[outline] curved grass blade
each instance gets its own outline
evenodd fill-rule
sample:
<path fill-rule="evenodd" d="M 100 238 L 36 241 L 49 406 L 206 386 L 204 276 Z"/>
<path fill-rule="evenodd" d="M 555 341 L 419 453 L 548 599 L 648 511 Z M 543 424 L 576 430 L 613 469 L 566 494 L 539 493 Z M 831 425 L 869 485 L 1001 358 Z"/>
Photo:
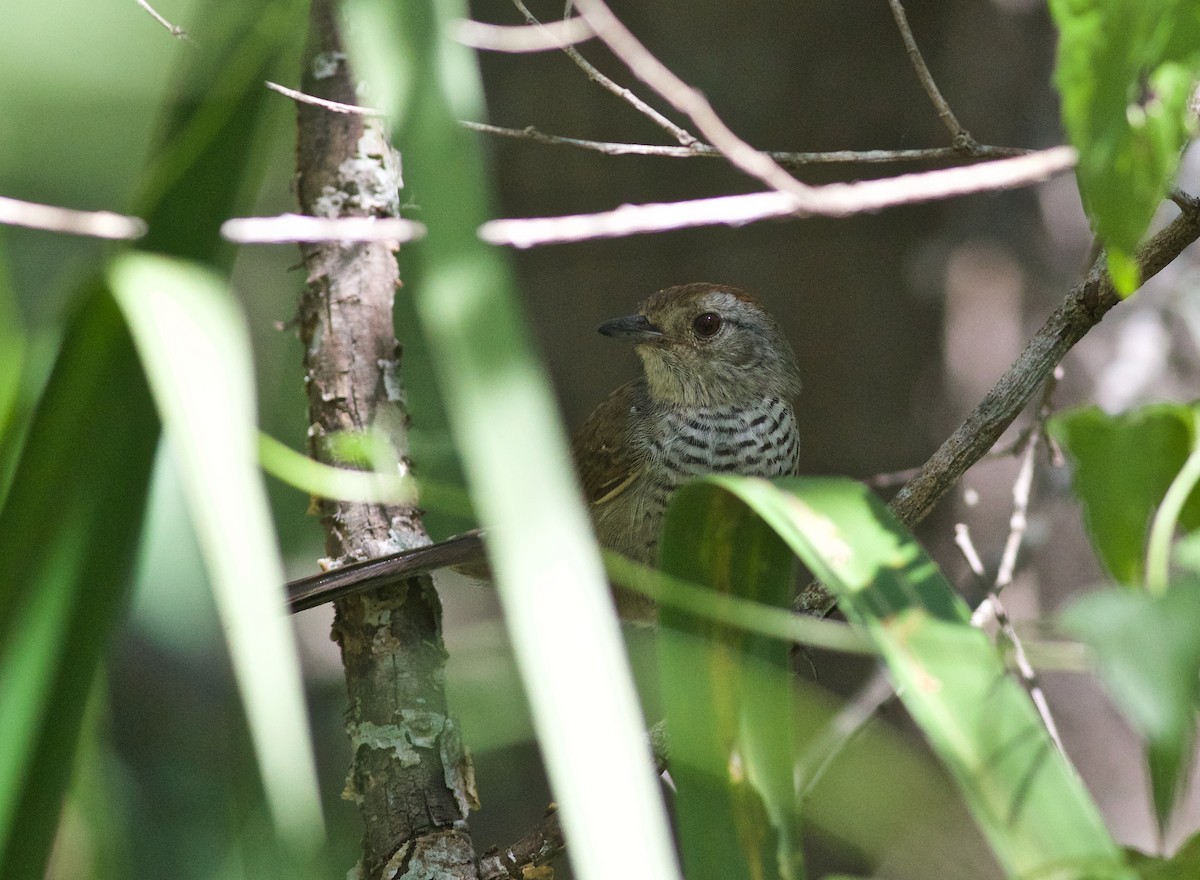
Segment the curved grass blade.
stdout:
<path fill-rule="evenodd" d="M 500 252 L 480 242 L 475 231 L 487 217 L 487 183 L 477 142 L 456 120 L 480 114 L 482 92 L 475 63 L 468 50 L 448 39 L 450 21 L 466 14 L 465 4 L 440 0 L 348 0 L 346 32 L 359 75 L 372 87 L 372 104 L 390 110 L 403 153 L 407 191 L 419 201 L 428 236 L 416 246 L 421 272 L 408 283 L 443 387 L 450 424 L 461 454 L 476 510 L 489 536 L 489 555 L 565 832 L 572 866 L 580 880 L 617 877 L 667 880 L 678 875 L 663 806 L 652 772 L 641 715 L 597 551 L 568 460 L 565 437 L 546 378 L 534 354 L 514 296 L 511 274 Z"/>
<path fill-rule="evenodd" d="M 69 781 L 87 695 L 115 623 L 129 598 L 133 566 L 158 432 L 152 401 L 127 331 L 111 298 L 94 284 L 69 327 L 61 353 L 38 406 L 0 515 L 0 556 L 7 574 L 0 584 L 0 717 L 3 721 L 4 746 L 0 751 L 0 877 L 40 879 L 59 816 L 62 795 Z"/>
<path fill-rule="evenodd" d="M 671 773 L 678 789 L 677 812 L 685 870 L 689 880 L 734 880 L 738 878 L 793 878 L 803 876 L 792 772 L 796 709 L 791 686 L 790 643 L 669 605 L 660 608 L 659 660 L 671 747 Z M 735 496 L 705 485 L 671 504 L 664 526 L 661 567 L 667 575 L 709 587 L 714 592 L 781 609 L 789 607 L 794 581 L 794 555 L 767 523 L 752 514 Z"/>
<path fill-rule="evenodd" d="M 683 488 L 674 499 L 668 522 L 688 506 L 714 512 L 709 515 L 686 514 L 703 529 L 693 552 L 711 557 L 721 550 L 703 549 L 706 543 L 729 545 L 729 538 L 754 533 L 743 521 L 758 516 L 838 595 L 842 611 L 871 636 L 886 661 L 907 708 L 957 782 L 968 805 L 1006 872 L 1015 877 L 1129 878 L 1133 877 L 1073 768 L 1053 746 L 1025 692 L 1007 676 L 996 652 L 984 634 L 969 625 L 969 611 L 915 540 L 863 485 L 843 479 L 786 479 L 771 483 L 758 479 L 719 477 Z"/>
<path fill-rule="evenodd" d="M 283 609 L 285 576 L 257 460 L 256 408 L 248 332 L 231 296 L 217 276 L 194 264 L 151 255 L 129 254 L 115 260 L 109 274 L 113 291 L 131 329 L 163 421 L 166 436 L 175 451 L 195 529 L 222 616 L 272 814 L 281 830 L 299 844 L 321 834 L 320 804 L 298 658 Z"/>

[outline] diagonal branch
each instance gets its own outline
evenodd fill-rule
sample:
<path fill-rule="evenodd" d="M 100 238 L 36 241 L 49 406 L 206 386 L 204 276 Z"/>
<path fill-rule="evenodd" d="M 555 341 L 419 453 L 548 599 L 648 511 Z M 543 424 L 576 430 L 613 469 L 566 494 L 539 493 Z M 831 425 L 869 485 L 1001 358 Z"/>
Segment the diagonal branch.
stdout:
<path fill-rule="evenodd" d="M 373 589 L 337 600 L 332 635 L 341 649 L 348 695 L 346 726 L 352 757 L 345 790 L 363 818 L 362 854 L 354 874 L 364 880 L 426 875 L 431 863 L 441 865 L 439 880 L 475 880 L 476 856 L 465 818 L 476 802 L 471 764 L 446 701 L 440 600 L 428 576 L 373 584 Z M 318 241 L 300 245 L 307 277 L 298 312 L 309 406 L 309 437 L 314 457 L 327 462 L 333 457 L 330 437 L 380 427 L 392 438 L 397 459 L 404 460 L 407 416 L 399 371 L 401 350 L 395 335 L 393 305 L 399 281 L 395 241 Z M 399 158 L 391 148 L 381 120 L 298 103 L 297 188 L 301 208 L 308 217 L 358 225 L 391 224 L 399 218 Z M 319 508 L 326 535 L 326 554 L 338 564 L 429 544 L 419 511 L 412 505 L 321 500 Z M 309 41 L 301 67 L 303 92 L 342 106 L 355 102 L 357 81 L 342 44 L 337 0 L 312 0 Z"/>
<path fill-rule="evenodd" d="M 1120 301 L 1109 276 L 1103 254 L 1092 267 L 1084 281 L 1073 288 L 991 390 L 962 423 L 900 491 L 889 505 L 900 520 L 911 527 L 922 521 L 965 472 L 989 451 L 1070 349 Z M 1135 258 L 1144 284 L 1200 237 L 1200 201 L 1192 197 L 1185 203 L 1188 209 L 1140 248 Z M 798 611 L 825 615 L 834 605 L 835 599 L 821 584 L 813 583 L 800 592 L 795 606 Z"/>
<path fill-rule="evenodd" d="M 954 139 L 955 147 L 964 150 L 968 150 L 975 146 L 973 139 L 957 119 L 936 84 L 911 31 L 906 14 L 900 0 L 888 0 L 894 19 L 899 30 L 908 55 L 920 82 L 934 106 L 940 118 Z"/>

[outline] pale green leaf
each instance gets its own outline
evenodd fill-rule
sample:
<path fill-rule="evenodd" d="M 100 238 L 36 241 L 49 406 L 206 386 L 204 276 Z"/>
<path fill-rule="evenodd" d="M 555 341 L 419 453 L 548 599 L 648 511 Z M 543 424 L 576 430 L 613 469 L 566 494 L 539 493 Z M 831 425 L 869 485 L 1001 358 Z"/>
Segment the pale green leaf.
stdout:
<path fill-rule="evenodd" d="M 298 843 L 311 844 L 323 825 L 297 653 L 285 615 L 284 574 L 257 460 L 254 385 L 248 333 L 237 306 L 219 278 L 197 265 L 152 255 L 130 254 L 115 260 L 109 273 L 112 289 L 131 329 L 176 459 L 195 528 L 223 619 L 271 809 L 282 830 Z"/>
<path fill-rule="evenodd" d="M 565 438 L 549 386 L 520 318 L 511 274 L 501 254 L 480 242 L 475 231 L 488 216 L 486 183 L 479 147 L 457 120 L 479 117 L 482 92 L 473 56 L 447 38 L 453 18 L 467 16 L 465 4 L 435 0 L 351 0 L 346 5 L 351 56 L 357 72 L 372 88 L 372 103 L 391 112 L 403 158 L 408 197 L 418 203 L 429 234 L 418 244 L 420 272 L 406 281 L 442 382 L 447 412 L 481 524 L 488 530 L 490 559 L 554 793 L 570 844 L 569 857 L 580 880 L 620 877 L 665 880 L 678 876 L 664 810 L 644 743 L 645 731 L 600 562 L 568 458 Z"/>

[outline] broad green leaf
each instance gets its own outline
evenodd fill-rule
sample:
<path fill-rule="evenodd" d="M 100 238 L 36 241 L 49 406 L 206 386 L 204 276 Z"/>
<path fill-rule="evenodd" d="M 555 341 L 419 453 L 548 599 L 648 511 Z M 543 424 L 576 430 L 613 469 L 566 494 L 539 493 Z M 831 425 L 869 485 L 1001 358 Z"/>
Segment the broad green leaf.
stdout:
<path fill-rule="evenodd" d="M 0 586 L 0 706 L 5 742 L 0 752 L 0 877 L 41 878 L 71 770 L 87 696 L 114 625 L 126 605 L 158 428 L 152 402 L 127 331 L 112 300 L 103 289 L 93 285 L 65 335 L 62 351 L 35 414 L 0 517 L 0 555 L 8 574 Z"/>
<path fill-rule="evenodd" d="M 772 484 L 762 480 L 725 477 L 683 488 L 672 504 L 729 508 L 722 493 L 753 509 L 838 597 L 841 609 L 873 639 L 887 663 L 904 704 L 958 784 L 976 820 L 1005 870 L 1014 877 L 1132 878 L 1078 776 L 1053 745 L 1026 693 L 1008 675 L 987 636 L 969 624 L 969 611 L 915 540 L 865 487 L 845 479 L 784 479 Z"/>
<path fill-rule="evenodd" d="M 1146 740 L 1153 798 L 1160 826 L 1165 827 L 1190 766 L 1195 733 L 1195 712 L 1200 703 L 1200 579 L 1173 585 L 1162 597 L 1120 590 L 1108 590 L 1087 595 L 1075 602 L 1063 615 L 1063 627 L 1088 644 L 1094 652 L 1102 681 L 1127 719 Z"/>
<path fill-rule="evenodd" d="M 1110 271 L 1118 290 L 1127 296 L 1141 283 L 1132 254 L 1173 180 L 1182 148 L 1195 132 L 1187 104 L 1200 72 L 1200 8 L 1191 0 L 1051 0 L 1050 6 L 1060 33 L 1056 80 L 1062 99 L 1062 115 L 1070 140 L 1080 153 L 1077 175 L 1083 202 L 1094 228 L 1108 249 Z"/>
<path fill-rule="evenodd" d="M 1142 584 L 1145 573 L 1145 549 L 1151 518 L 1188 457 L 1196 441 L 1194 408 L 1175 404 L 1154 404 L 1117 416 L 1109 416 L 1096 407 L 1075 408 L 1056 415 L 1049 423 L 1050 434 L 1066 449 L 1074 465 L 1073 490 L 1083 505 L 1084 515 L 1095 550 L 1113 577 L 1124 585 Z M 1200 527 L 1200 496 L 1193 495 L 1182 509 L 1178 522 L 1189 531 Z"/>
<path fill-rule="evenodd" d="M 790 643 L 667 606 L 660 610 L 660 664 L 664 705 L 672 748 L 671 774 L 678 788 L 677 813 L 685 869 L 689 880 L 803 877 L 793 767 L 795 705 L 791 680 Z M 771 527 L 734 496 L 709 487 L 683 491 L 670 506 L 663 531 L 661 567 L 666 574 L 710 587 L 715 592 L 785 610 L 790 604 L 795 573 L 795 557 Z"/>
<path fill-rule="evenodd" d="M 256 411 L 249 334 L 235 302 L 219 278 L 197 265 L 152 255 L 130 254 L 115 260 L 109 274 L 111 286 L 130 327 L 178 463 L 193 522 L 221 612 L 271 809 L 282 830 L 298 843 L 321 831 L 320 805 L 298 658 L 285 614 L 284 572 L 257 461 Z"/>
<path fill-rule="evenodd" d="M 549 386 L 519 315 L 511 273 L 502 254 L 479 241 L 475 230 L 488 218 L 487 187 L 479 146 L 457 120 L 480 117 L 482 90 L 470 52 L 447 38 L 453 18 L 467 16 L 465 4 L 438 0 L 350 0 L 345 4 L 350 55 L 357 74 L 370 86 L 369 103 L 390 111 L 403 158 L 408 198 L 418 203 L 429 235 L 413 248 L 422 270 L 406 280 L 443 387 L 450 426 L 460 450 L 474 505 L 489 534 L 490 559 L 564 829 L 571 843 L 567 853 L 580 880 L 617 877 L 668 880 L 678 874 L 663 808 L 643 739 L 645 731 L 601 565 L 569 463 L 565 438 Z"/>

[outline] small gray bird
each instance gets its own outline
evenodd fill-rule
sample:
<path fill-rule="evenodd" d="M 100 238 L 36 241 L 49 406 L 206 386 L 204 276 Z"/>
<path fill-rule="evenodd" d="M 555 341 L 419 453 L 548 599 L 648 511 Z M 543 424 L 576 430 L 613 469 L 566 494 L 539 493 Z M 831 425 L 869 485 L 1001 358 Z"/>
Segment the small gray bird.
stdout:
<path fill-rule="evenodd" d="M 791 401 L 801 389 L 796 357 L 780 327 L 751 295 L 732 287 L 702 282 L 663 289 L 644 302 L 636 314 L 608 321 L 599 327 L 601 334 L 631 340 L 643 364 L 643 377 L 619 387 L 593 411 L 574 437 L 572 450 L 600 545 L 643 563 L 655 565 L 665 508 L 672 493 L 687 480 L 716 472 L 768 477 L 794 474 L 800 438 Z M 378 584 L 449 565 L 481 579 L 489 579 L 477 534 L 312 576 L 289 584 L 291 610 L 307 608 Z M 653 603 L 632 594 L 616 593 L 620 616 L 633 621 L 654 619 Z"/>
<path fill-rule="evenodd" d="M 637 314 L 608 321 L 597 328 L 601 334 L 631 340 L 643 365 L 643 376 L 616 389 L 591 414 L 574 437 L 572 448 L 600 545 L 643 563 L 655 565 L 665 508 L 674 490 L 690 479 L 715 472 L 770 477 L 796 473 L 799 433 L 791 401 L 802 387 L 795 355 L 780 327 L 751 295 L 730 286 L 695 283 L 661 290 L 642 303 Z M 643 597 L 617 592 L 617 604 L 622 617 L 635 620 L 653 617 L 653 605 Z"/>

